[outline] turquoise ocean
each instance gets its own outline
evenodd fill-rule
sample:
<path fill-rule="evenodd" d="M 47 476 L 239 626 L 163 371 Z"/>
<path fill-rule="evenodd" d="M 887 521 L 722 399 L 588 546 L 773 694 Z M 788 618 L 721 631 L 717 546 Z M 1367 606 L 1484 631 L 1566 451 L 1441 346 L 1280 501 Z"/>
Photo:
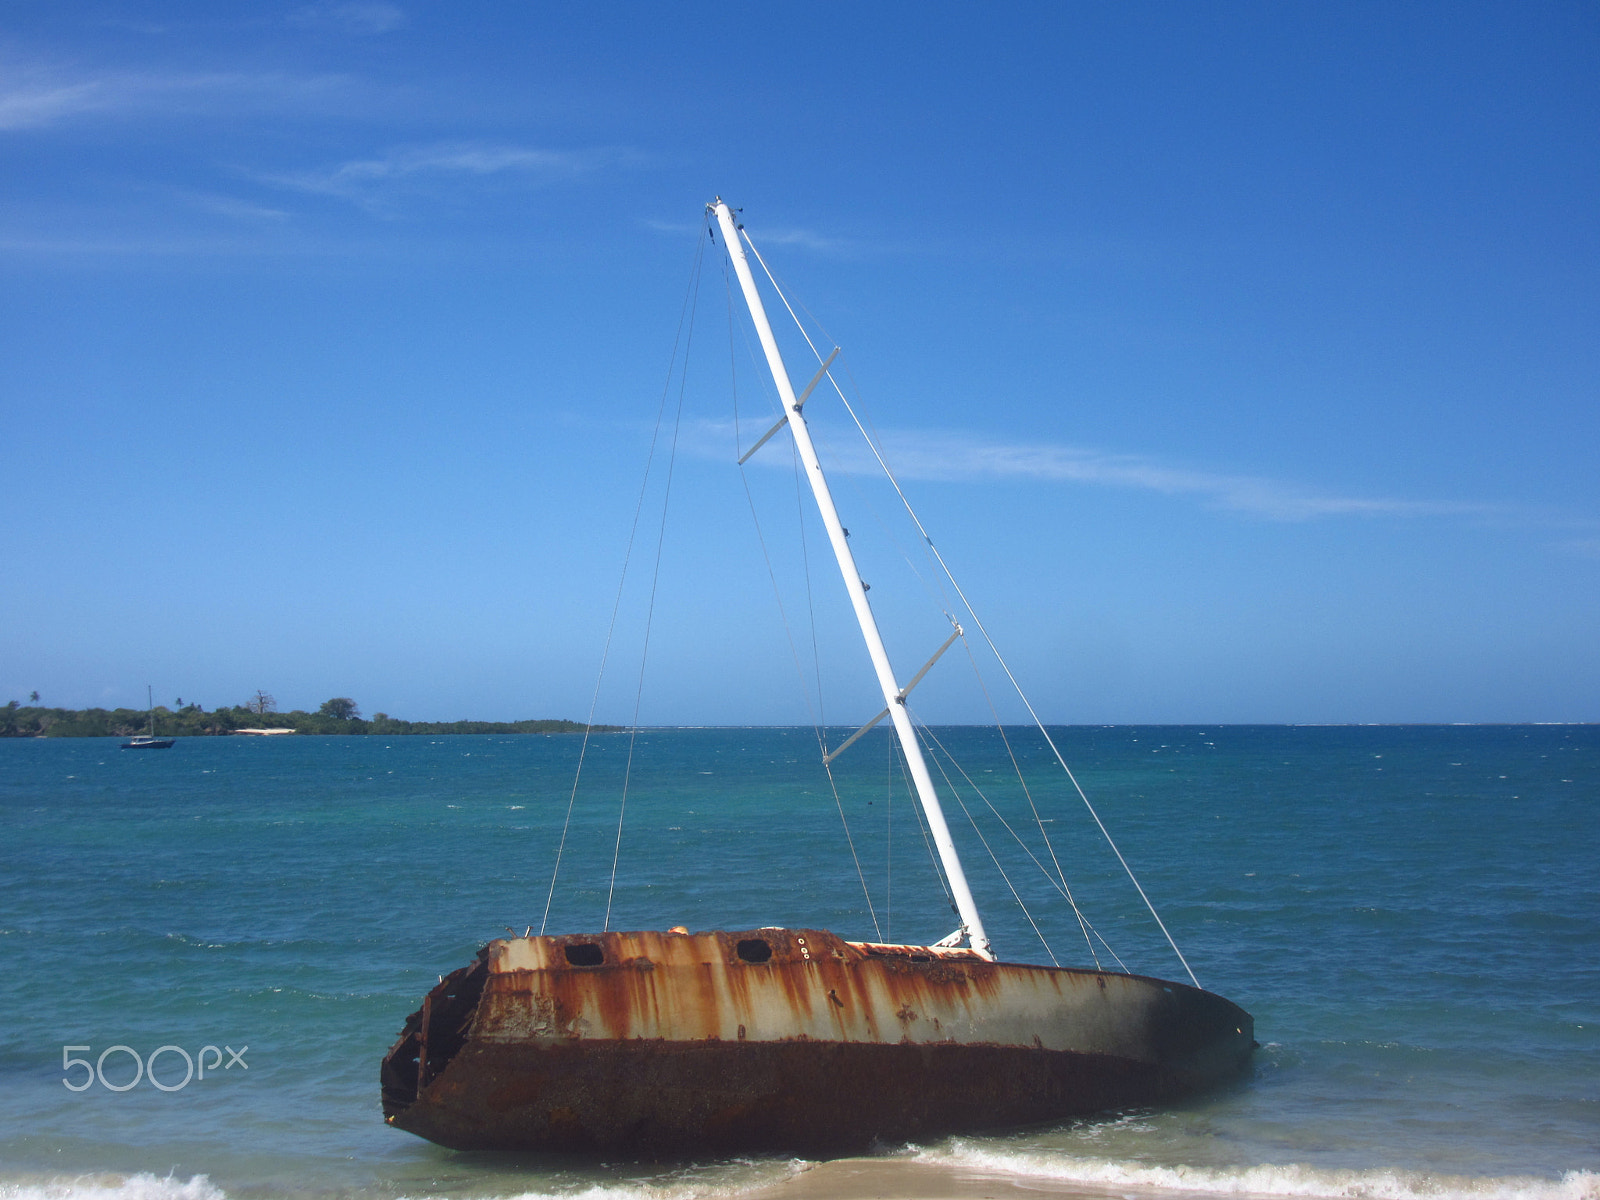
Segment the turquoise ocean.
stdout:
<path fill-rule="evenodd" d="M 954 927 L 886 740 L 873 733 L 836 762 L 837 800 L 809 729 L 673 729 L 592 738 L 554 895 L 550 879 L 583 740 L 573 736 L 207 738 L 134 754 L 102 739 L 0 741 L 0 1197 L 171 1200 L 274 1197 L 724 1196 L 783 1179 L 804 1165 L 776 1159 L 651 1164 L 454 1153 L 385 1127 L 379 1111 L 378 1061 L 427 989 L 491 938 L 530 927 L 576 933 L 611 928 L 812 926 L 850 937 L 928 942 Z M 1228 1194 L 1361 1197 L 1600 1198 L 1600 726 L 1256 727 L 1073 727 L 1052 731 L 1201 982 L 1253 1012 L 1260 1046 L 1247 1079 L 1175 1107 L 881 1150 L 956 1171 L 983 1170 L 1129 1196 Z M 1087 964 L 1091 952 L 1074 919 L 1018 850 L 990 804 L 1040 858 L 1047 853 L 1009 766 L 1014 752 L 1083 911 L 1130 971 L 1186 977 L 1035 733 L 948 727 L 931 731 L 960 764 L 950 820 L 1002 959 Z M 1008 872 L 992 869 L 962 803 Z M 1011 896 L 1007 877 L 1040 923 L 1041 941 Z"/>

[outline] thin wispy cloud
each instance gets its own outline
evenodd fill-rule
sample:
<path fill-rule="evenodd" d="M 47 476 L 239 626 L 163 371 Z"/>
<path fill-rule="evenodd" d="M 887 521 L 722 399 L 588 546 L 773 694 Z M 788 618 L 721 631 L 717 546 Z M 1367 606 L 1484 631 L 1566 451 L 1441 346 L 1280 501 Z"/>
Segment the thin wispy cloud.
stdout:
<path fill-rule="evenodd" d="M 695 233 L 704 226 L 681 221 L 665 221 L 657 219 L 645 219 L 642 223 L 647 228 L 653 231 L 679 237 Z"/>
<path fill-rule="evenodd" d="M 6 79 L 0 87 L 0 130 L 28 129 L 46 125 L 77 113 L 90 111 L 105 103 L 103 84 L 94 81 L 66 84 L 56 84 Z"/>
<path fill-rule="evenodd" d="M 1600 537 L 1589 537 L 1573 539 L 1555 543 L 1552 548 L 1561 555 L 1591 560 L 1600 560 Z"/>
<path fill-rule="evenodd" d="M 1256 518 L 1291 522 L 1343 516 L 1415 518 L 1431 517 L 1492 518 L 1512 515 L 1503 505 L 1351 495 L 1308 488 L 1292 482 L 1178 466 L 1147 457 L 1048 443 L 1005 443 L 957 433 L 898 430 L 880 431 L 880 445 L 891 468 L 902 481 L 1029 480 L 1153 492 Z M 689 446 L 696 453 L 725 459 L 734 440 L 730 424 L 706 421 L 692 432 Z M 870 475 L 880 470 L 869 449 L 857 442 L 847 449 L 829 448 L 826 457 L 831 470 Z M 747 447 L 762 431 L 752 427 L 743 438 Z M 787 466 L 787 458 L 779 453 L 769 458 Z"/>
<path fill-rule="evenodd" d="M 114 72 L 94 74 L 0 63 L 0 130 L 36 129 L 84 118 L 121 119 L 146 115 L 279 110 L 313 104 L 321 105 L 346 96 L 353 83 L 349 77 L 335 74 L 301 75 L 279 72 L 140 73 Z"/>
<path fill-rule="evenodd" d="M 762 229 L 759 247 L 776 246 L 794 247 L 824 254 L 848 253 L 857 248 L 857 243 L 850 239 L 825 235 L 809 230 L 794 228 Z"/>
<path fill-rule="evenodd" d="M 377 2 L 351 2 L 307 5 L 288 14 L 288 24 L 301 28 L 330 31 L 365 36 L 384 34 L 403 27 L 407 22 L 406 14 L 395 4 Z"/>
<path fill-rule="evenodd" d="M 264 205 L 230 195 L 198 192 L 176 192 L 177 197 L 192 208 L 237 220 L 249 222 L 284 222 L 292 216 L 287 210 Z"/>
<path fill-rule="evenodd" d="M 813 231 L 795 228 L 762 229 L 758 245 L 760 250 L 774 245 L 801 249 L 827 255 L 852 254 L 862 249 L 862 244 L 852 239 L 821 234 Z M 684 222 L 648 219 L 643 222 L 645 226 L 657 232 L 678 236 L 693 232 L 699 227 Z"/>
<path fill-rule="evenodd" d="M 227 254 L 268 252 L 259 242 L 211 236 L 111 235 L 97 236 L 64 234 L 58 235 L 21 233 L 15 234 L 0 231 L 0 254 L 28 256 L 99 258 L 176 257 L 214 257 Z"/>
<path fill-rule="evenodd" d="M 510 177 L 534 185 L 576 178 L 631 159 L 628 152 L 611 148 L 567 151 L 475 142 L 461 142 L 402 147 L 382 156 L 349 160 L 321 169 L 257 176 L 261 181 L 304 192 L 332 196 L 368 205 L 378 205 L 388 194 L 443 179 Z"/>
<path fill-rule="evenodd" d="M 1301 520 L 1332 516 L 1489 516 L 1501 511 L 1492 505 L 1348 495 L 1319 491 L 1264 477 L 1227 474 L 1171 465 L 1144 457 L 1062 445 L 999 443 L 954 434 L 893 431 L 883 435 L 885 453 L 897 473 L 909 478 L 934 480 L 993 479 L 1032 479 L 1134 489 L 1196 499 L 1210 506 L 1277 520 Z"/>

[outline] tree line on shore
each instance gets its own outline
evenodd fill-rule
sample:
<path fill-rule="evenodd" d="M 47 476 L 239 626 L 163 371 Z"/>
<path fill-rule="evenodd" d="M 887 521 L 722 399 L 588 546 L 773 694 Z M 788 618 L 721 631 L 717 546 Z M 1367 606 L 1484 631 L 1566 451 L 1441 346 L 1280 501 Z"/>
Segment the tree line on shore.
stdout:
<path fill-rule="evenodd" d="M 412 722 L 378 713 L 364 720 L 353 699 L 338 697 L 328 700 L 315 712 L 300 710 L 278 713 L 269 696 L 259 693 L 244 705 L 219 707 L 207 712 L 198 703 L 153 709 L 157 736 L 176 737 L 227 735 L 242 729 L 292 729 L 295 733 L 360 735 L 481 734 L 539 734 L 583 732 L 584 724 L 566 720 Z M 78 710 L 29 705 L 13 700 L 0 709 L 0 737 L 124 737 L 149 731 L 151 710 L 90 708 Z M 593 726 L 594 732 L 613 731 L 615 726 Z"/>

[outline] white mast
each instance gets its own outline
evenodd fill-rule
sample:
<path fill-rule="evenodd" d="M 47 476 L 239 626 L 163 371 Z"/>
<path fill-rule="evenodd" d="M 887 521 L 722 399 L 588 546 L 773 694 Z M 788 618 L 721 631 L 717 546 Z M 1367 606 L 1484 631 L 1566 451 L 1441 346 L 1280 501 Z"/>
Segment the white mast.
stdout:
<path fill-rule="evenodd" d="M 947 876 L 963 928 L 973 950 L 990 961 L 993 955 L 904 702 L 903 692 L 896 680 L 832 498 L 754 280 L 732 212 L 719 196 L 710 207 L 719 223 L 794 438 L 848 592 L 885 701 Z"/>

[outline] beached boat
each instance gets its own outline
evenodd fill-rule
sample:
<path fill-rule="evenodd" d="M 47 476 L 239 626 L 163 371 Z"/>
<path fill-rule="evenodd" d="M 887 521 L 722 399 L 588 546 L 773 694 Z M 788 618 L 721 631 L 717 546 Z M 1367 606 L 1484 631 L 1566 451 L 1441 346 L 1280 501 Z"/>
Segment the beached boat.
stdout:
<path fill-rule="evenodd" d="M 1197 986 L 1128 973 L 997 961 L 962 867 L 905 700 L 935 659 L 903 687 L 893 671 L 801 410 L 834 361 L 830 356 L 800 395 L 795 393 L 764 309 L 733 212 L 719 199 L 709 207 L 721 231 L 785 413 L 745 457 L 785 428 L 793 435 L 886 705 L 859 733 L 890 720 L 961 923 L 953 934 L 930 947 L 849 941 L 823 930 L 771 928 L 691 933 L 683 929 L 495 939 L 428 993 L 381 1064 L 382 1104 L 387 1123 L 450 1147 L 664 1156 L 762 1151 L 827 1154 L 955 1132 L 1007 1127 L 1174 1099 L 1238 1075 L 1254 1047 L 1252 1018 L 1242 1008 Z"/>
<path fill-rule="evenodd" d="M 156 738 L 155 733 L 155 721 L 152 688 L 147 685 L 147 698 L 149 713 L 149 725 L 147 734 L 133 736 L 121 745 L 120 749 L 164 749 L 172 747 L 175 743 L 176 738 Z"/>

